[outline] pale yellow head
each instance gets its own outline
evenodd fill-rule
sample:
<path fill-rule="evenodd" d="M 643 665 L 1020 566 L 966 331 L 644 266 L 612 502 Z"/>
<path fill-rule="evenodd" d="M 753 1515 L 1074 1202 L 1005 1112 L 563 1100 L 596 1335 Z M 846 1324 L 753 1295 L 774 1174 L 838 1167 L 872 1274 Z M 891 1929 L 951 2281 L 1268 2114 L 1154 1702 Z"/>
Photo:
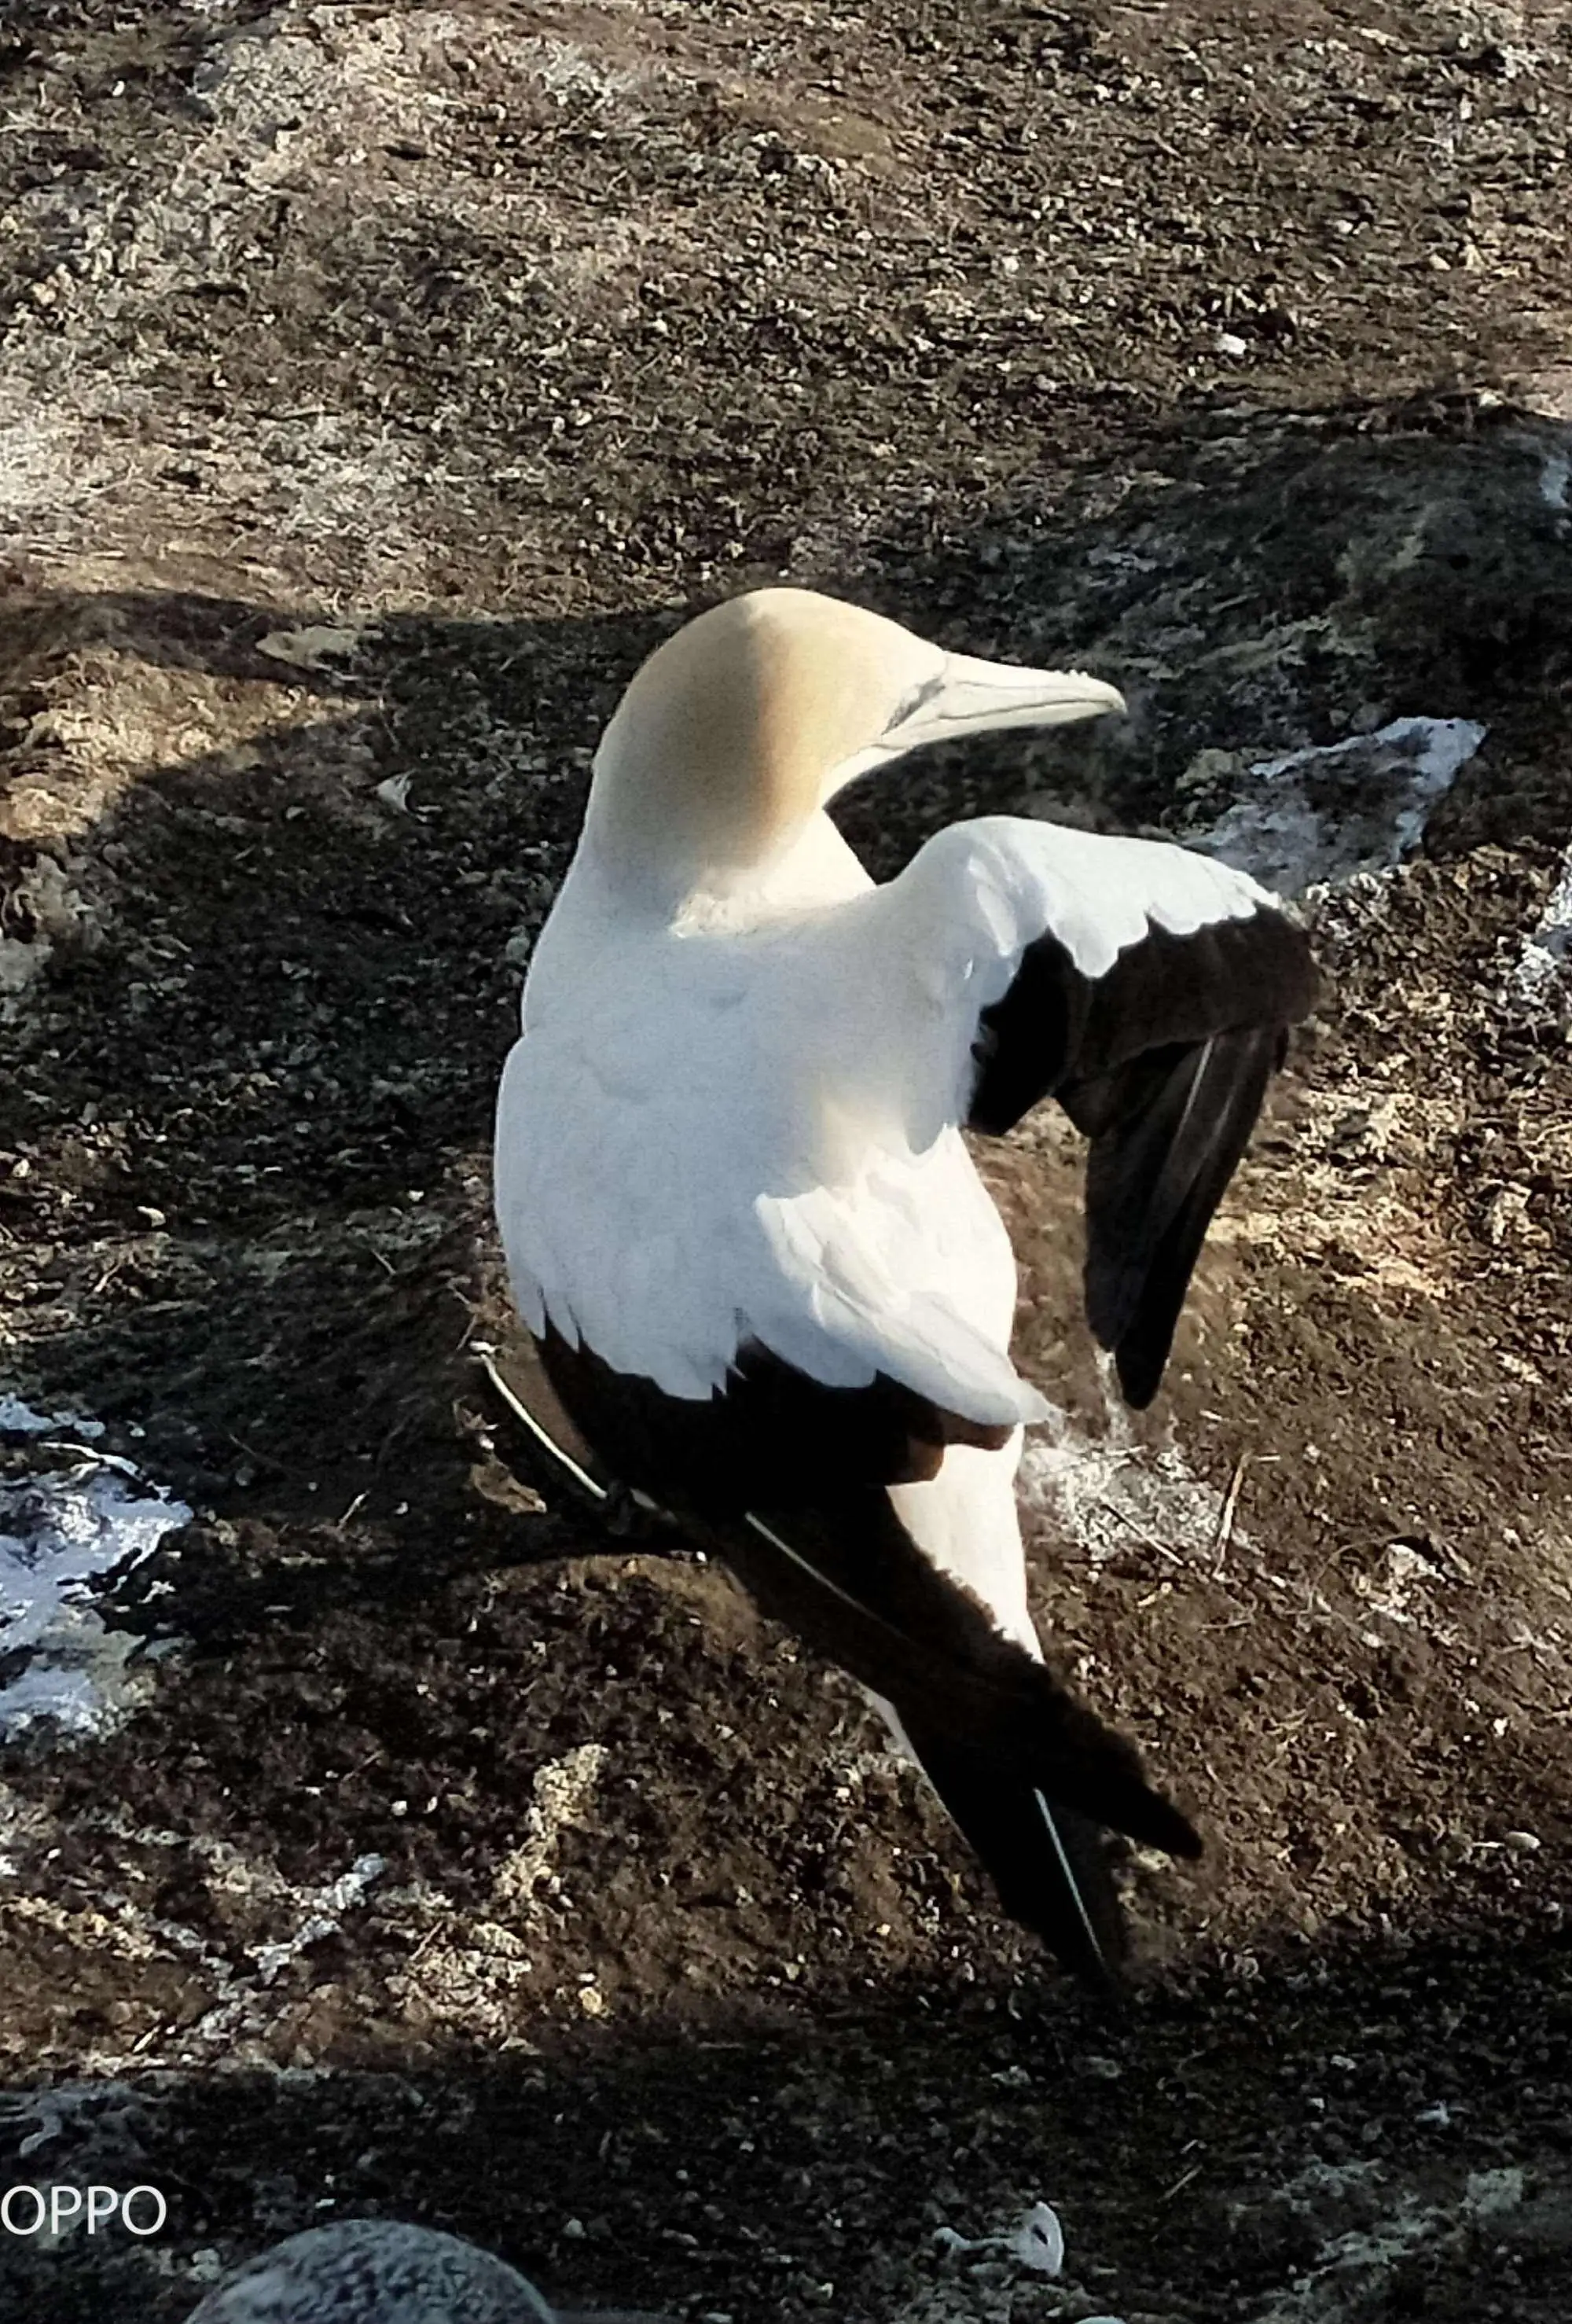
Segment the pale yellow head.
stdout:
<path fill-rule="evenodd" d="M 638 670 L 608 725 L 596 757 L 586 835 L 600 856 L 626 874 L 725 880 L 760 866 L 788 845 L 851 778 L 930 742 L 998 727 L 1051 724 L 1125 707 L 1116 689 L 1078 673 L 1029 670 L 947 653 L 878 614 L 814 592 L 781 587 L 749 593 L 701 614 L 663 644 Z"/>

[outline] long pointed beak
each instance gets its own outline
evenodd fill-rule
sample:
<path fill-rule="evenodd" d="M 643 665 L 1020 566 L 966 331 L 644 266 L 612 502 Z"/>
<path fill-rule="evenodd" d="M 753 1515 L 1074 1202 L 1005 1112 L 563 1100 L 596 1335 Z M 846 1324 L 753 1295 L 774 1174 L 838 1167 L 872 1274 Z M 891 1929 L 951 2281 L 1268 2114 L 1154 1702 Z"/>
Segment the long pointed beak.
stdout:
<path fill-rule="evenodd" d="M 1046 726 L 1126 710 L 1125 699 L 1116 687 L 1082 673 L 1025 669 L 951 653 L 917 703 L 907 706 L 883 737 L 886 751 L 904 751 L 961 735 L 1008 728 Z"/>

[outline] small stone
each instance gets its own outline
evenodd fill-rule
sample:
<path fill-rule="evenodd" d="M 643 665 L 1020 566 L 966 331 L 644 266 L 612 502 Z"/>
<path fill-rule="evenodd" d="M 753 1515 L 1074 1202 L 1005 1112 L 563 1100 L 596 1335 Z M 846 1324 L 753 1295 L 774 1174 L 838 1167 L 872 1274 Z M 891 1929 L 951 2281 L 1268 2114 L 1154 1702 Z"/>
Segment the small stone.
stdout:
<path fill-rule="evenodd" d="M 1018 2263 L 1034 2272 L 1053 2279 L 1062 2273 L 1064 2261 L 1064 2239 L 1062 2226 L 1056 2214 L 1047 2203 L 1039 2201 L 1023 2217 L 1011 2239 L 1011 2251 Z"/>

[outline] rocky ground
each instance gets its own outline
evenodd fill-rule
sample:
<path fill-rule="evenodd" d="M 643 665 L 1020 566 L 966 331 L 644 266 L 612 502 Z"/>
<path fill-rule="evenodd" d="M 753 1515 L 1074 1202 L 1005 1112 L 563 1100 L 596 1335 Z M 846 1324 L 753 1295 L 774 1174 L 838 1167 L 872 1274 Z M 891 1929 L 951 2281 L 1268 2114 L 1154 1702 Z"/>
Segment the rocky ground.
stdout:
<path fill-rule="evenodd" d="M 174 2323 L 227 2261 L 312 2219 L 368 2210 L 446 2225 L 506 2253 L 553 2292 L 714 2318 L 1157 2324 L 1562 2324 L 1572 2302 L 1572 1970 L 1565 1928 L 1572 1787 L 1572 1061 L 1564 961 L 1572 945 L 1572 7 L 1367 5 L 988 5 L 988 0 L 326 6 L 27 0 L 0 19 L 0 2003 L 2 2183 L 156 2184 L 170 2206 L 161 2236 L 0 2236 L 0 2313 Z M 1111 1411 L 1077 1322 L 1074 1142 L 1046 1117 L 987 1157 L 1026 1260 L 1023 1358 L 1065 1412 L 1029 1458 L 1038 1611 L 1089 1695 L 1131 1730 L 1208 1832 L 1200 1868 L 1131 1868 L 1147 1975 L 1125 2021 L 1100 2019 L 1013 1930 L 846 1688 L 760 1623 L 711 1566 L 594 1536 L 529 1489 L 476 1351 L 512 1349 L 485 1207 L 488 1113 L 529 946 L 566 857 L 598 724 L 649 644 L 715 595 L 780 576 L 852 594 L 961 647 L 1095 667 L 1131 698 L 1122 726 L 931 759 L 851 798 L 846 826 L 880 870 L 979 804 L 1209 840 L 1307 893 L 1329 986 L 1212 1241 L 1165 1397 L 1138 1425 Z M 987 2242 L 1036 2200 L 1063 2219 L 1067 2273 L 1052 2282 Z"/>

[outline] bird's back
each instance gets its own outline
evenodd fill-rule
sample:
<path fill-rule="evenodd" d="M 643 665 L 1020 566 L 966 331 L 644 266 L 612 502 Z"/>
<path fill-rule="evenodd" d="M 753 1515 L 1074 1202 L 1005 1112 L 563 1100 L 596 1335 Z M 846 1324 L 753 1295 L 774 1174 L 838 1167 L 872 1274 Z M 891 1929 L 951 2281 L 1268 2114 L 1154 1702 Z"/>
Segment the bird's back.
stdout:
<path fill-rule="evenodd" d="M 613 1369 L 651 1378 L 678 1396 L 707 1396 L 749 1338 L 829 1385 L 862 1385 L 882 1368 L 923 1393 L 985 1398 L 984 1420 L 1016 1417 L 1007 1350 L 1015 1295 L 1015 1265 L 1001 1222 L 953 1129 L 915 1148 L 901 1084 L 881 1079 L 869 1004 L 832 905 L 768 928 L 685 935 L 661 928 L 610 935 L 571 982 L 553 965 L 548 1002 L 526 1006 L 526 1029 L 507 1062 L 498 1111 L 497 1207 L 516 1294 L 528 1323 L 587 1341 Z"/>

